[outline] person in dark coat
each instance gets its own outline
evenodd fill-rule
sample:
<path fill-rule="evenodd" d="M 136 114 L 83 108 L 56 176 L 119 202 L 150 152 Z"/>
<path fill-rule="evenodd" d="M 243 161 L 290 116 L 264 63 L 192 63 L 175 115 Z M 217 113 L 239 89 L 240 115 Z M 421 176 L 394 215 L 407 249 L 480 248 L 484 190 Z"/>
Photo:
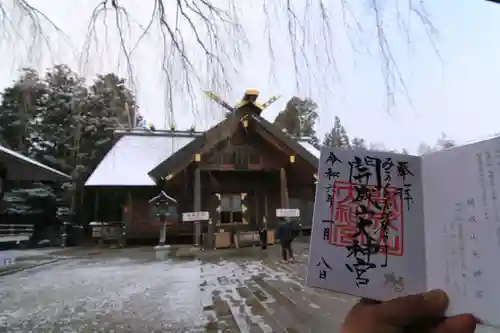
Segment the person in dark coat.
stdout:
<path fill-rule="evenodd" d="M 283 220 L 279 225 L 276 232 L 276 238 L 280 241 L 282 256 L 283 263 L 294 262 L 294 258 L 292 249 L 291 244 L 293 240 L 293 230 L 292 223 L 287 220 Z"/>
<path fill-rule="evenodd" d="M 261 248 L 264 252 L 267 248 L 267 244 L 268 240 L 267 233 L 267 224 L 266 217 L 263 217 L 263 220 L 261 225 L 258 230 L 259 234 L 259 237 L 261 245 Z"/>

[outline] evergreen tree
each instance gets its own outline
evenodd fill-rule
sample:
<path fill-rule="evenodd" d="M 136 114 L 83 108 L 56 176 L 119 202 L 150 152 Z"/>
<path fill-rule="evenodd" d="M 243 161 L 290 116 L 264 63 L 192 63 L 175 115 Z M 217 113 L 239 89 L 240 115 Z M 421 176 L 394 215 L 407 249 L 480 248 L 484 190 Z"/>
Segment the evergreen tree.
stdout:
<path fill-rule="evenodd" d="M 37 134 L 36 143 L 33 147 L 36 158 L 46 164 L 69 174 L 73 172 L 74 161 L 79 158 L 76 155 L 77 143 L 83 121 L 85 117 L 85 104 L 87 96 L 87 91 L 84 85 L 84 80 L 65 65 L 58 65 L 46 73 L 45 81 L 47 92 L 41 104 L 37 114 L 37 119 L 35 130 Z"/>
<path fill-rule="evenodd" d="M 351 146 L 352 148 L 356 148 L 367 149 L 366 143 L 364 139 L 356 137 L 354 137 L 351 142 Z"/>
<path fill-rule="evenodd" d="M 67 193 L 64 197 L 71 200 L 71 205 L 75 207 L 75 199 L 85 180 L 112 145 L 113 132 L 116 128 L 127 126 L 130 118 L 127 110 L 136 110 L 134 96 L 125 86 L 125 81 L 113 74 L 100 75 L 89 89 L 84 84 L 84 80 L 65 65 L 58 65 L 48 71 L 42 80 L 34 70 L 26 69 L 20 79 L 4 90 L 2 103 L 0 105 L 0 132 L 2 139 L 17 151 L 28 153 L 37 160 L 71 175 L 73 180 L 60 186 L 50 187 L 39 184 L 34 184 L 16 189 L 5 196 L 13 205 L 9 206 L 11 212 L 24 213 L 36 211 L 32 205 L 40 202 L 40 198 L 53 198 L 62 199 L 62 194 Z"/>
<path fill-rule="evenodd" d="M 279 113 L 274 122 L 279 127 L 284 130 L 290 135 L 294 137 L 311 137 L 313 144 L 317 142 L 315 127 L 316 121 L 318 117 L 317 110 L 317 104 L 309 98 L 303 99 L 295 96 L 288 101 L 284 110 Z"/>
<path fill-rule="evenodd" d="M 434 146 L 431 146 L 425 143 L 421 143 L 418 148 L 418 154 L 421 155 L 432 152 L 439 151 L 444 149 L 448 149 L 456 146 L 456 145 L 455 141 L 449 138 L 448 137 L 445 133 L 442 133 L 440 137 Z"/>
<path fill-rule="evenodd" d="M 442 133 L 440 137 L 437 141 L 435 146 L 435 150 L 439 150 L 448 149 L 456 146 L 456 144 L 454 140 L 449 139 L 447 135 L 444 133 Z"/>
<path fill-rule="evenodd" d="M 421 142 L 419 146 L 417 150 L 417 151 L 419 155 L 423 155 L 427 153 L 429 153 L 433 151 L 433 148 L 429 145 L 425 143 Z"/>
<path fill-rule="evenodd" d="M 31 144 L 31 140 L 35 134 L 34 126 L 36 117 L 38 113 L 40 104 L 46 93 L 46 87 L 35 70 L 28 68 L 22 70 L 19 79 L 14 82 L 12 86 L 5 88 L 2 94 L 2 100 L 0 106 L 0 139 L 1 143 L 17 151 L 28 155 Z"/>
<path fill-rule="evenodd" d="M 109 73 L 104 75 L 99 75 L 90 88 L 90 91 L 92 99 L 93 107 L 97 109 L 105 112 L 105 117 L 114 117 L 113 121 L 117 120 L 117 123 L 113 125 L 131 128 L 134 127 L 134 119 L 141 116 L 135 114 L 136 106 L 135 99 L 133 93 L 126 85 L 126 80 L 113 73 Z"/>
<path fill-rule="evenodd" d="M 334 147 L 338 147 L 349 148 L 351 147 L 351 143 L 347 134 L 346 130 L 342 124 L 339 117 L 335 116 L 334 120 L 334 124 L 332 130 L 325 135 L 323 142 L 323 146 Z"/>

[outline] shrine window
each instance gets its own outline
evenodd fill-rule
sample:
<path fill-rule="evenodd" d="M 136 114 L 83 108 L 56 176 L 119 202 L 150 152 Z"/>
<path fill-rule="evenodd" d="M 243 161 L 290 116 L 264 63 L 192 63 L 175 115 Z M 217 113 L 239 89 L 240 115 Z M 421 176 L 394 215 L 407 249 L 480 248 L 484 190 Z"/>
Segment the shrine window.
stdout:
<path fill-rule="evenodd" d="M 220 223 L 242 223 L 242 203 L 241 194 L 221 194 L 220 213 Z"/>
<path fill-rule="evenodd" d="M 236 154 L 233 152 L 226 152 L 221 154 L 221 164 L 224 165 L 232 165 L 236 164 Z"/>

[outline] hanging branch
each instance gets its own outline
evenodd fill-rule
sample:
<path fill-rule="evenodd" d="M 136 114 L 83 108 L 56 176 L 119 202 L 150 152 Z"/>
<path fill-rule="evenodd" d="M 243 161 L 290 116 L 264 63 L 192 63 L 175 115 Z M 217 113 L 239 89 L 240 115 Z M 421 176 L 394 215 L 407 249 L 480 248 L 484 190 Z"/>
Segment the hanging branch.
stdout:
<path fill-rule="evenodd" d="M 169 111 L 170 122 L 174 122 L 173 95 L 185 94 L 195 103 L 195 87 L 209 82 L 213 89 L 229 88 L 229 74 L 236 72 L 242 61 L 245 48 L 251 47 L 238 13 L 239 3 L 235 0 L 178 0 L 167 2 L 163 0 L 148 0 L 152 7 L 147 24 L 143 26 L 134 19 L 132 9 L 122 4 L 121 0 L 99 0 L 89 20 L 87 36 L 81 56 L 83 68 L 87 66 L 92 53 L 92 47 L 108 37 L 108 30 L 114 30 L 118 36 L 121 55 L 125 60 L 129 83 L 135 87 L 134 70 L 131 59 L 134 53 L 148 35 L 156 31 L 160 33 L 163 46 L 163 57 L 161 66 L 166 82 L 166 106 Z M 387 97 L 388 107 L 394 105 L 395 91 L 402 91 L 411 103 L 410 95 L 393 50 L 395 41 L 387 36 L 388 24 L 395 19 L 400 30 L 410 45 L 414 19 L 421 25 L 435 49 L 434 38 L 436 31 L 425 8 L 424 0 L 410 0 L 390 2 L 375 0 L 365 1 L 363 5 L 351 0 L 341 0 L 340 4 L 317 0 L 291 1 L 256 0 L 251 4 L 256 3 L 264 16 L 265 40 L 272 67 L 276 64 L 276 48 L 282 37 L 277 27 L 281 21 L 286 24 L 289 53 L 292 57 L 297 89 L 303 89 L 304 83 L 311 89 L 312 83 L 329 89 L 331 78 L 340 76 L 334 49 L 338 34 L 334 27 L 339 18 L 333 14 L 337 9 L 346 31 L 375 38 L 381 62 L 381 71 Z M 30 22 L 31 39 L 26 41 L 13 22 L 4 0 L 0 0 L 0 21 L 3 25 L 3 33 L 12 39 L 21 40 L 28 44 L 30 53 L 42 42 L 50 49 L 50 44 L 43 31 L 41 21 L 46 23 L 64 37 L 64 33 L 47 15 L 31 5 L 29 0 L 14 0 L 15 6 L 21 11 L 22 17 Z M 127 36 L 133 25 L 140 30 L 139 39 L 129 43 Z M 105 27 L 104 36 L 98 35 L 96 27 L 99 22 Z M 349 38 L 354 51 L 360 51 L 356 42 Z M 197 64 L 201 57 L 204 62 L 201 67 Z M 247 17 L 260 13 L 243 13 Z"/>

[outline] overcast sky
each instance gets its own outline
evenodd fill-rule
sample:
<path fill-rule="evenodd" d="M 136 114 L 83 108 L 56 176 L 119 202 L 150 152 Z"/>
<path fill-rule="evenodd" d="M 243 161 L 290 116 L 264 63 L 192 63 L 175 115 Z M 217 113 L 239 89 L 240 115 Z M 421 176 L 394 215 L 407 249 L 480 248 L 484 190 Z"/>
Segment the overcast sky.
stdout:
<path fill-rule="evenodd" d="M 485 1 L 469 0 L 460 1 L 452 0 L 430 1 L 426 8 L 438 33 L 433 38 L 438 54 L 429 39 L 426 29 L 414 15 L 410 21 L 402 6 L 399 17 L 386 1 L 378 1 L 383 7 L 384 30 L 408 92 L 408 99 L 400 82 L 395 85 L 395 105 L 388 111 L 382 64 L 374 18 L 364 0 L 351 0 L 351 10 L 362 24 L 362 34 L 356 29 L 353 18 L 346 18 L 351 29 L 346 29 L 339 1 L 327 1 L 332 34 L 326 38 L 317 7 L 310 10 L 310 17 L 304 17 L 304 1 L 295 0 L 299 20 L 307 22 L 308 44 L 303 54 L 297 56 L 299 78 L 297 78 L 287 31 L 288 27 L 285 11 L 272 4 L 285 2 L 268 0 L 270 11 L 266 16 L 262 9 L 262 1 L 237 1 L 238 13 L 250 45 L 250 51 L 243 50 L 242 65 L 238 73 L 227 72 L 229 86 L 211 87 L 207 82 L 212 72 L 202 65 L 202 55 L 193 34 L 185 33 L 188 52 L 203 82 L 194 84 L 196 108 L 189 97 L 176 87 L 173 91 L 174 120 L 179 128 L 187 128 L 193 123 L 203 128 L 219 120 L 223 113 L 221 108 L 206 99 L 201 92 L 202 87 L 211 88 L 234 104 L 247 88 L 259 88 L 262 101 L 278 93 L 283 97 L 263 114 L 271 121 L 291 96 L 312 97 L 319 105 L 320 120 L 317 129 L 321 137 L 331 126 L 335 115 L 340 117 L 351 136 L 360 136 L 371 142 L 379 142 L 390 148 L 416 150 L 420 142 L 434 143 L 442 132 L 461 143 L 481 138 L 500 131 L 500 46 L 498 35 L 500 28 L 500 6 Z M 119 40 L 112 11 L 108 13 L 106 30 L 102 15 L 96 28 L 97 41 L 93 40 L 89 61 L 81 61 L 93 8 L 99 0 L 28 0 L 48 16 L 65 34 L 58 33 L 44 22 L 41 27 L 50 41 L 51 50 L 41 44 L 29 51 L 23 46 L 31 42 L 12 34 L 10 40 L 3 38 L 0 84 L 3 88 L 18 76 L 16 69 L 29 66 L 42 70 L 56 63 L 66 63 L 90 80 L 97 73 L 112 71 L 130 78 L 124 58 L 120 53 Z M 166 76 L 161 69 L 164 50 L 159 29 L 154 29 L 141 43 L 131 58 L 134 86 L 142 113 L 159 127 L 169 123 Z M 129 11 L 132 27 L 126 29 L 125 39 L 129 48 L 133 45 L 142 32 L 138 24 L 146 26 L 153 7 L 153 0 L 121 0 Z M 19 11 L 12 14 L 13 23 L 25 38 L 30 34 L 29 22 Z M 266 17 L 269 18 L 273 41 L 274 61 L 267 47 Z M 222 35 L 226 50 L 232 50 L 235 44 L 228 35 Z M 176 16 L 175 7 L 167 7 L 169 22 L 173 23 Z M 188 31 L 188 24 L 185 20 L 180 26 L 181 31 Z M 409 21 L 410 38 L 403 31 Z M 181 69 L 175 79 L 184 81 Z M 180 61 L 174 61 L 174 67 L 181 68 Z M 225 6 L 228 0 L 216 0 Z M 2 29 L 13 32 L 8 25 Z M 232 67 L 225 62 L 225 69 Z M 315 4 L 319 0 L 307 0 Z"/>

